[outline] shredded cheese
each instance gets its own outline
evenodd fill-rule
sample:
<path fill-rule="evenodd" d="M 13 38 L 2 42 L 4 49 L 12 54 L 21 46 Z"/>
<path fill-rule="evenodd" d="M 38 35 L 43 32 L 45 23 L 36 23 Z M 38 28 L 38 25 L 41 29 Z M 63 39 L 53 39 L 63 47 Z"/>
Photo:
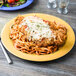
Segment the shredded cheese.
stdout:
<path fill-rule="evenodd" d="M 40 18 L 35 16 L 27 16 L 29 17 L 25 17 L 22 22 L 19 26 L 20 28 L 24 25 L 27 25 L 27 28 L 24 30 L 27 31 L 27 38 L 30 40 L 41 40 L 43 38 L 47 38 L 51 40 L 52 37 L 55 38 L 55 36 L 52 32 L 48 24 L 43 21 L 44 20 Z"/>

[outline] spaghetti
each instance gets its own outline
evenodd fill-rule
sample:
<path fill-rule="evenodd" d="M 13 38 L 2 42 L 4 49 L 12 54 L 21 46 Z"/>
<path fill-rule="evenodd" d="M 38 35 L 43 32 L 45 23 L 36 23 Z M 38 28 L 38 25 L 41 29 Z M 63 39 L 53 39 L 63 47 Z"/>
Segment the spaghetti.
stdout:
<path fill-rule="evenodd" d="M 56 23 L 57 22 L 52 22 L 44 20 L 36 16 L 27 16 L 29 17 L 18 16 L 15 20 L 13 25 L 11 26 L 10 31 L 10 38 L 12 39 L 14 47 L 19 50 L 25 53 L 31 54 L 42 55 L 50 54 L 58 50 L 59 47 L 65 43 L 67 36 L 67 31 L 66 27 L 65 27 L 61 25 Z"/>

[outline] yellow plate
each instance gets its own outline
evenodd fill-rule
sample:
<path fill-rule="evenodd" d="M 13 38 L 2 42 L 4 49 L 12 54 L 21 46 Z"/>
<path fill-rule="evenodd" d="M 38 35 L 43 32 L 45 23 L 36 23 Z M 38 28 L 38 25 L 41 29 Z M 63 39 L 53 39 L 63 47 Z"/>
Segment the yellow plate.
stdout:
<path fill-rule="evenodd" d="M 28 14 L 22 15 L 26 17 L 27 16 L 35 15 L 42 18 L 46 20 L 53 21 L 57 21 L 55 22 L 60 23 L 65 26 L 66 26 L 68 30 L 67 33 L 67 39 L 65 45 L 62 47 L 56 52 L 51 54 L 45 55 L 39 55 L 27 54 L 22 52 L 15 49 L 12 42 L 9 37 L 10 27 L 13 23 L 15 18 L 10 21 L 5 25 L 1 34 L 1 39 L 3 44 L 7 50 L 16 56 L 20 58 L 32 61 L 37 61 L 41 62 L 44 61 L 48 61 L 56 59 L 61 57 L 65 55 L 71 50 L 74 45 L 75 41 L 75 36 L 73 31 L 69 24 L 64 21 L 61 19 L 51 15 L 36 13 L 30 13 L 32 14 Z"/>

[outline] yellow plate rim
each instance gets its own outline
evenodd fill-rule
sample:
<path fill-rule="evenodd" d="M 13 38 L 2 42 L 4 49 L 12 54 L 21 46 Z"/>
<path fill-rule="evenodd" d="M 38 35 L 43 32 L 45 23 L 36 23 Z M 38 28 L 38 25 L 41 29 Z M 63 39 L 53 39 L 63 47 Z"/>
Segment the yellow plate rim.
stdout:
<path fill-rule="evenodd" d="M 45 61 L 49 61 L 57 59 L 65 55 L 69 52 L 70 52 L 73 47 L 75 43 L 75 35 L 73 30 L 69 24 L 63 20 L 57 17 L 51 15 L 39 13 L 30 13 L 28 14 L 22 15 L 26 17 L 27 16 L 36 15 L 44 19 L 49 20 L 52 18 L 51 22 L 52 21 L 57 21 L 55 22 L 62 21 L 60 23 L 65 25 L 65 27 L 66 25 L 68 30 L 67 34 L 68 32 L 68 37 L 66 42 L 64 46 L 60 48 L 57 52 L 51 54 L 45 55 L 37 55 L 22 53 L 22 52 L 15 49 L 9 37 L 7 36 L 9 32 L 9 28 L 6 27 L 9 27 L 10 24 L 13 23 L 13 22 L 15 18 L 9 21 L 4 27 L 1 33 L 1 40 L 6 49 L 11 53 L 16 56 L 23 59 L 33 61 L 41 62 Z M 68 44 L 69 42 L 69 46 Z"/>

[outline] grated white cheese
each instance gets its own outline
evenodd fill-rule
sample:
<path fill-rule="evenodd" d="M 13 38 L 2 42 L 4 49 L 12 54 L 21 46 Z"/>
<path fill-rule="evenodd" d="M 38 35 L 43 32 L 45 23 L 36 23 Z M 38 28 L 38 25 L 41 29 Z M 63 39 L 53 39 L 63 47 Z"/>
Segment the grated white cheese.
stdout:
<path fill-rule="evenodd" d="M 24 30 L 27 31 L 28 35 L 27 39 L 28 38 L 30 40 L 41 40 L 43 38 L 47 38 L 51 40 L 52 37 L 55 38 L 55 36 L 52 32 L 48 24 L 43 21 L 44 20 L 40 18 L 35 16 L 27 16 L 29 17 L 25 17 L 22 22 L 19 26 L 20 28 L 24 25 L 27 25 L 27 28 Z"/>

